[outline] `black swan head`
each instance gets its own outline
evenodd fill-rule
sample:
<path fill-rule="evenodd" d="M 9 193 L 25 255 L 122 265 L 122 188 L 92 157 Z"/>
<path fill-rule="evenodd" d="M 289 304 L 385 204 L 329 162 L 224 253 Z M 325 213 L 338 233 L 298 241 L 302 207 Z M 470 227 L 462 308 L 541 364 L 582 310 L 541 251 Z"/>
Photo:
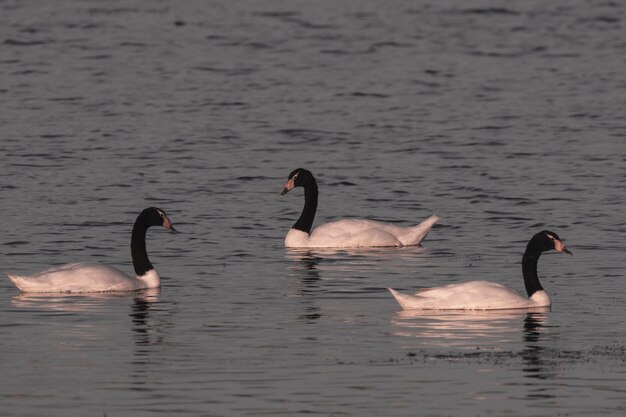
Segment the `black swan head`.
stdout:
<path fill-rule="evenodd" d="M 315 182 L 313 175 L 310 171 L 302 168 L 299 168 L 294 170 L 289 174 L 287 182 L 285 184 L 281 195 L 285 195 L 288 192 L 295 187 L 307 187 L 310 183 Z"/>
<path fill-rule="evenodd" d="M 150 207 L 143 210 L 137 218 L 137 222 L 142 224 L 146 227 L 157 226 L 162 226 L 175 233 L 177 232 L 169 218 L 164 211 L 158 208 L 154 207 Z"/>
<path fill-rule="evenodd" d="M 547 230 L 545 230 L 538 233 L 532 237 L 528 244 L 527 249 L 534 252 L 544 252 L 554 250 L 571 255 L 573 254 L 568 250 L 563 242 L 557 234 Z"/>

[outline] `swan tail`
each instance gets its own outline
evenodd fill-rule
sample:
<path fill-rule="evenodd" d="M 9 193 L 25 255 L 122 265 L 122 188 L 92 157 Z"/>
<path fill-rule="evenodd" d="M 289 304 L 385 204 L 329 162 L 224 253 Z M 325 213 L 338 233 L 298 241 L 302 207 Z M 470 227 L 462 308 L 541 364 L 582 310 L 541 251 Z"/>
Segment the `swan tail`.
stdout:
<path fill-rule="evenodd" d="M 15 275 L 7 274 L 8 277 L 21 292 L 49 292 L 36 277 L 28 276 L 19 276 Z"/>
<path fill-rule="evenodd" d="M 410 309 L 411 300 L 411 296 L 405 295 L 391 288 L 387 288 L 393 296 L 403 309 Z"/>
<path fill-rule="evenodd" d="M 440 219 L 437 215 L 433 215 L 428 218 L 419 224 L 415 226 L 408 228 L 407 232 L 398 237 L 398 239 L 402 244 L 404 246 L 412 246 L 419 245 L 423 239 L 427 236 L 433 226 Z"/>
<path fill-rule="evenodd" d="M 20 291 L 25 292 L 27 291 L 28 284 L 26 280 L 22 277 L 15 275 L 7 274 L 8 277 Z"/>

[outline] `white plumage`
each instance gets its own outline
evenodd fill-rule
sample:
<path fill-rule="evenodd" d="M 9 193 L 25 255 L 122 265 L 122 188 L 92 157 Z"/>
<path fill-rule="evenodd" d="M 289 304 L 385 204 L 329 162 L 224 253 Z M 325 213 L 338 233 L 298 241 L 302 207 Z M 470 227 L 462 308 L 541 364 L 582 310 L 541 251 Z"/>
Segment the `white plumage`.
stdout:
<path fill-rule="evenodd" d="M 75 293 L 98 292 L 131 291 L 142 289 L 159 287 L 160 277 L 155 269 L 151 269 L 141 276 L 133 277 L 128 276 L 116 268 L 100 264 L 72 263 L 40 272 L 30 276 L 24 276 L 8 275 L 11 280 L 22 292 L 53 293 Z"/>
<path fill-rule="evenodd" d="M 291 228 L 285 239 L 285 246 L 294 248 L 319 247 L 347 248 L 366 247 L 394 247 L 419 245 L 431 229 L 434 223 L 439 220 L 439 216 L 433 215 L 421 223 L 415 226 L 405 227 L 396 226 L 392 224 L 366 219 L 343 219 L 323 224 L 317 227 L 309 234 L 300 230 Z"/>
<path fill-rule="evenodd" d="M 389 290 L 403 309 L 446 310 L 482 310 L 513 309 L 539 307 L 547 307 L 551 305 L 551 299 L 545 291 L 537 291 L 531 297 L 527 297 L 504 285 L 488 281 L 472 281 L 467 283 L 453 284 L 440 287 L 424 289 L 419 291 L 413 295 L 405 295 L 390 288 Z"/>

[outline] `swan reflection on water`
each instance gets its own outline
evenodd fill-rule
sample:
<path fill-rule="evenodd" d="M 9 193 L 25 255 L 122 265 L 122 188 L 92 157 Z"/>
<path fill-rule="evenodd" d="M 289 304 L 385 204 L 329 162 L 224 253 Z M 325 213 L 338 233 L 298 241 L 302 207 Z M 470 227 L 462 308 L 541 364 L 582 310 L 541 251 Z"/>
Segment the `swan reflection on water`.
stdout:
<path fill-rule="evenodd" d="M 164 338 L 164 327 L 166 327 L 164 322 L 153 316 L 153 311 L 154 306 L 159 304 L 159 293 L 148 290 L 136 294 L 131 305 L 131 311 L 129 315 L 132 321 L 132 325 L 133 338 L 136 348 L 134 353 L 135 357 L 133 364 L 137 366 L 133 371 L 131 375 L 135 381 L 133 385 L 142 385 L 146 382 L 141 377 L 137 378 L 142 371 L 142 366 L 153 362 L 153 347 L 163 344 Z"/>
<path fill-rule="evenodd" d="M 305 249 L 288 248 L 284 251 L 286 259 L 304 264 L 308 264 L 317 270 L 348 273 L 353 274 L 363 271 L 368 272 L 379 270 L 389 273 L 404 273 L 407 266 L 417 264 L 423 267 L 432 263 L 430 248 L 418 246 L 407 246 L 409 247 L 391 248 L 380 247 L 372 248 L 309 248 Z"/>
<path fill-rule="evenodd" d="M 133 331 L 135 345 L 146 345 L 160 342 L 161 335 L 155 337 L 151 329 L 155 326 L 149 322 L 149 311 L 152 305 L 159 301 L 160 290 L 155 288 L 130 292 L 76 293 L 23 293 L 12 297 L 11 302 L 15 308 L 27 311 L 34 316 L 50 317 L 53 321 L 55 316 L 64 316 L 64 324 L 55 335 L 77 343 L 86 340 L 91 341 L 109 337 L 118 333 L 125 328 L 129 328 Z M 125 320 L 117 320 L 123 316 L 131 315 L 132 326 Z M 122 327 L 115 327 L 121 324 Z"/>
<path fill-rule="evenodd" d="M 314 297 L 309 296 L 322 292 L 320 284 L 321 277 L 318 265 L 322 258 L 313 253 L 309 250 L 289 250 L 286 254 L 286 258 L 291 261 L 288 265 L 288 276 L 296 278 L 296 280 L 289 280 L 289 295 L 295 297 L 302 298 L 305 311 L 298 317 L 308 323 L 313 323 L 322 316 L 321 311 Z"/>
<path fill-rule="evenodd" d="M 403 247 L 371 247 L 349 248 L 286 248 L 285 251 L 287 259 L 295 259 L 303 257 L 322 257 L 326 260 L 337 260 L 366 259 L 370 258 L 376 260 L 383 258 L 395 258 L 403 260 L 414 260 L 416 256 L 422 255 L 426 256 L 430 254 L 430 248 L 422 246 L 407 246 Z"/>
<path fill-rule="evenodd" d="M 392 319 L 392 323 L 395 327 L 393 335 L 417 339 L 423 347 L 440 347 L 444 348 L 474 346 L 478 343 L 519 342 L 520 326 L 522 324 L 526 342 L 530 337 L 538 339 L 541 328 L 547 319 L 548 306 L 544 308 L 500 310 L 403 310 L 398 312 Z M 528 325 L 530 316 L 532 325 Z"/>
<path fill-rule="evenodd" d="M 404 273 L 408 264 L 418 263 L 422 266 L 433 261 L 429 258 L 430 250 L 419 246 L 397 248 L 289 248 L 285 249 L 285 261 L 286 274 L 289 279 L 287 283 L 289 297 L 300 298 L 305 310 L 299 317 L 310 323 L 322 316 L 319 300 L 320 295 L 342 298 L 343 294 L 358 291 L 368 292 L 373 290 L 369 288 L 367 282 L 356 278 L 361 272 L 371 273 L 372 271 L 383 270 L 387 273 Z"/>
<path fill-rule="evenodd" d="M 393 335 L 410 338 L 420 344 L 412 347 L 447 349 L 474 349 L 478 346 L 489 347 L 487 354 L 496 353 L 501 360 L 510 359 L 512 365 L 521 358 L 522 365 L 521 370 L 526 378 L 552 379 L 556 376 L 558 349 L 552 346 L 555 338 L 558 339 L 558 331 L 551 329 L 549 336 L 547 331 L 553 327 L 548 324 L 549 307 L 541 308 L 506 310 L 464 311 L 402 310 L 391 321 L 397 327 Z"/>
<path fill-rule="evenodd" d="M 523 370 L 525 377 L 543 380 L 554 379 L 557 375 L 558 364 L 556 359 L 559 350 L 546 346 L 545 340 L 541 340 L 547 326 L 545 314 L 541 313 L 536 313 L 529 312 L 524 321 L 524 334 L 523 339 L 525 343 L 523 350 L 519 353 L 523 361 L 524 366 Z M 543 393 L 544 398 L 554 396 Z"/>
<path fill-rule="evenodd" d="M 11 302 L 14 307 L 34 310 L 64 313 L 102 313 L 110 311 L 112 302 L 141 297 L 142 298 L 157 299 L 161 289 L 156 288 L 130 292 L 75 293 L 22 293 L 12 297 Z"/>
<path fill-rule="evenodd" d="M 136 334 L 136 338 L 135 342 L 139 345 L 151 344 L 150 330 L 153 326 L 149 323 L 150 314 L 150 310 L 154 304 L 159 301 L 159 291 L 154 292 L 150 290 L 147 290 L 135 295 L 131 309 L 130 317 L 134 326 L 132 329 Z"/>

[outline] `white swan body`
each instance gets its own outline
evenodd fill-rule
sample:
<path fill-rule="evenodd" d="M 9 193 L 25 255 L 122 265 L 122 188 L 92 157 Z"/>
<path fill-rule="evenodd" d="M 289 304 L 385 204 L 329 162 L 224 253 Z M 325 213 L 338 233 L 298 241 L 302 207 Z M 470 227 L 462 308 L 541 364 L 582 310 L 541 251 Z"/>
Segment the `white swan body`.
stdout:
<path fill-rule="evenodd" d="M 555 233 L 547 231 L 543 231 L 534 235 L 529 241 L 525 252 L 522 258 L 522 272 L 527 293 L 527 297 L 504 285 L 498 283 L 486 281 L 473 281 L 420 290 L 413 295 L 406 295 L 388 287 L 388 289 L 403 309 L 444 310 L 486 310 L 509 309 L 525 309 L 537 307 L 551 307 L 551 299 L 540 284 L 537 274 L 537 264 L 542 252 L 553 250 L 572 255 L 565 245 Z"/>
<path fill-rule="evenodd" d="M 72 263 L 40 272 L 31 276 L 24 276 L 8 275 L 11 280 L 22 292 L 51 293 L 76 293 L 130 291 L 160 287 L 160 278 L 156 269 L 151 269 L 141 276 L 130 277 L 113 267 L 98 264 L 78 263 Z"/>
<path fill-rule="evenodd" d="M 298 248 L 330 247 L 341 248 L 372 247 L 395 247 L 417 245 L 423 240 L 431 229 L 434 223 L 438 221 L 439 217 L 433 215 L 418 225 L 410 227 L 402 227 L 383 222 L 365 219 L 344 219 L 326 223 L 315 228 L 310 234 L 294 228 L 290 229 L 285 239 L 285 247 Z"/>
<path fill-rule="evenodd" d="M 8 274 L 9 279 L 23 292 L 32 293 L 80 293 L 130 291 L 160 287 L 160 276 L 150 262 L 147 255 L 145 241 L 147 229 L 152 226 L 160 225 L 175 233 L 176 231 L 166 213 L 154 206 L 143 210 L 138 216 L 132 229 L 131 242 L 131 254 L 136 277 L 131 277 L 113 267 L 98 264 L 84 263 L 72 263 L 48 269 L 30 276 L 20 276 Z"/>
<path fill-rule="evenodd" d="M 523 309 L 537 307 L 548 307 L 552 304 L 549 295 L 543 290 L 535 292 L 531 297 L 527 297 L 504 285 L 498 283 L 486 281 L 472 281 L 467 283 L 453 284 L 440 287 L 424 289 L 419 291 L 413 295 L 402 294 L 392 289 L 389 290 L 403 309 L 446 310 L 486 310 L 509 309 Z"/>

